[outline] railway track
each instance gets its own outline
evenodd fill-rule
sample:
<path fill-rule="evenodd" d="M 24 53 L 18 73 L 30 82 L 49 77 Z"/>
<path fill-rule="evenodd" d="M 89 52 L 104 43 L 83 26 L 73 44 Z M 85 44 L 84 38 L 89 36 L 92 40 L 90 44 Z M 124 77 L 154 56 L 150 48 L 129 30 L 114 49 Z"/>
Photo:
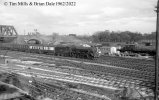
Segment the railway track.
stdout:
<path fill-rule="evenodd" d="M 126 76 L 130 76 L 136 78 L 134 77 L 149 80 L 151 79 L 152 81 L 154 78 L 154 72 L 150 70 L 145 71 L 142 71 L 134 69 L 128 68 L 128 64 L 127 67 L 120 66 L 116 66 L 113 64 L 109 64 L 109 65 L 98 63 L 90 62 L 86 62 L 78 60 L 67 59 L 63 58 L 55 58 L 48 56 L 44 55 L 40 55 L 34 54 L 36 55 L 22 55 L 25 56 L 29 56 L 35 58 L 49 60 L 64 61 L 71 62 L 71 64 L 75 63 L 77 64 L 73 64 L 77 67 L 89 70 L 89 69 L 91 70 L 95 70 L 101 72 L 114 73 L 114 71 L 115 71 L 117 75 Z M 85 65 L 81 66 L 83 64 Z M 83 66 L 86 65 L 88 66 Z M 130 64 L 129 66 L 131 66 Z M 144 69 L 146 70 L 146 68 Z M 79 65 L 80 63 L 80 66 Z"/>
<path fill-rule="evenodd" d="M 34 58 L 34 60 L 40 59 L 43 60 L 45 59 L 44 63 L 45 62 L 51 64 L 51 62 L 55 62 L 60 61 L 58 62 L 65 64 L 62 66 L 66 66 L 65 68 L 68 71 L 72 70 L 70 71 L 76 72 L 77 75 L 77 71 L 74 70 L 79 70 L 78 72 L 83 72 L 85 73 L 81 73 L 84 75 L 88 75 L 87 74 L 83 74 L 87 73 L 82 70 L 86 70 L 87 72 L 88 73 L 90 73 L 90 75 L 93 75 L 99 78 L 100 76 L 103 79 L 108 80 L 106 79 L 112 80 L 107 77 L 107 76 L 112 77 L 120 77 L 124 79 L 116 78 L 118 79 L 112 79 L 113 82 L 109 82 L 114 84 L 112 85 L 119 83 L 125 86 L 130 86 L 135 83 L 137 86 L 152 88 L 154 87 L 153 78 L 154 80 L 153 72 L 143 71 L 138 70 L 129 68 L 115 66 L 109 65 L 93 62 L 89 60 L 84 60 L 80 59 L 80 60 L 72 58 L 67 59 L 69 58 L 67 56 L 66 58 L 60 57 L 56 57 L 48 55 L 38 54 L 30 54 L 21 52 L 17 52 L 13 54 L 15 57 L 16 53 L 22 56 Z M 60 68 L 63 69 L 63 67 L 61 68 L 61 66 L 57 66 Z M 68 66 L 72 66 L 71 67 L 67 67 L 67 64 Z M 52 66 L 50 67 L 54 67 L 56 66 Z M 117 85 L 115 86 L 119 86 L 121 85 Z M 107 61 L 106 63 L 108 63 Z M 85 62 L 86 61 L 88 62 Z M 134 81 L 131 81 L 132 80 Z"/>
<path fill-rule="evenodd" d="M 87 91 L 76 89 L 69 89 L 64 87 L 56 86 L 55 88 L 55 86 L 48 83 L 48 81 L 45 81 L 44 83 L 43 79 L 47 79 L 47 78 L 50 79 L 50 80 L 55 78 L 55 77 L 59 79 L 60 78 L 62 78 L 64 80 L 68 79 L 65 77 L 65 78 L 61 76 L 58 76 L 58 73 L 56 76 L 54 75 L 55 76 L 51 75 L 51 76 L 47 74 L 37 73 L 36 74 L 34 70 L 34 74 L 33 72 L 24 71 L 21 69 L 14 68 L 12 69 L 5 67 L 6 68 L 2 67 L 0 68 L 4 70 L 3 71 L 5 70 L 7 72 L 11 72 L 23 75 L 23 74 L 27 74 L 25 75 L 28 76 L 30 75 L 30 77 L 35 76 L 39 78 L 38 81 L 36 78 L 36 85 L 39 85 L 37 86 L 36 87 L 31 84 L 28 83 L 29 81 L 30 80 L 22 82 L 22 84 L 31 86 L 33 89 L 33 91 L 38 92 L 42 92 L 42 94 L 50 93 L 54 92 L 57 87 L 60 91 L 65 91 L 67 90 L 66 94 L 67 92 L 68 94 L 68 91 L 72 93 L 70 95 L 70 96 L 74 96 L 73 93 L 75 92 L 79 94 L 88 95 L 90 95 L 87 98 L 91 96 L 94 98 L 97 98 L 95 99 L 89 99 L 92 100 L 112 100 L 110 99 L 106 96 L 95 93 L 92 93 Z M 89 82 L 89 80 L 88 79 L 84 80 L 83 78 L 80 79 L 76 77 L 76 80 L 80 82 L 81 80 L 84 81 Z M 94 81 L 92 80 L 93 85 L 94 83 L 95 82 L 99 84 L 100 82 Z M 22 78 L 19 80 L 23 80 L 26 78 Z M 62 93 L 57 93 L 57 95 L 60 94 Z M 29 74 L 32 73 L 31 75 Z M 41 77 L 42 79 L 40 79 Z M 70 91 L 74 91 L 72 92 Z M 64 96 L 63 94 L 62 96 Z M 77 97 L 79 97 L 78 95 Z M 72 100 L 71 98 L 70 100 Z"/>
<path fill-rule="evenodd" d="M 113 60 L 114 58 L 114 60 L 118 59 L 118 61 L 131 62 L 129 63 L 133 62 L 131 63 L 135 63 L 142 64 L 140 63 L 149 64 L 154 64 L 155 63 L 154 60 L 145 59 L 141 59 L 129 58 L 122 57 L 114 56 L 110 56 L 104 55 L 106 56 L 102 56 L 100 57 L 104 60 L 107 60 L 111 58 Z"/>
<path fill-rule="evenodd" d="M 116 66 L 126 68 L 137 70 L 147 72 L 154 72 L 155 70 L 155 64 L 153 60 L 137 59 L 128 58 L 116 57 L 106 56 L 92 60 L 82 59 L 76 58 L 64 57 L 60 57 L 49 55 L 47 55 L 47 57 L 54 57 L 62 59 L 64 58 L 67 59 L 80 61 L 85 62 L 90 62 L 104 64 Z M 39 55 L 41 55 L 46 57 L 46 55 L 42 54 Z M 32 54 L 34 55 L 33 52 Z"/>
<path fill-rule="evenodd" d="M 46 80 L 44 82 L 44 75 L 43 77 L 39 77 L 37 74 L 36 76 L 38 76 L 40 80 L 41 81 L 37 81 L 36 79 L 36 88 L 33 84 L 33 86 L 30 86 L 30 85 L 29 83 L 29 87 L 31 87 L 32 91 L 34 92 L 34 96 L 35 95 L 39 94 L 39 92 L 43 92 L 41 93 L 48 96 L 48 97 L 52 97 L 52 98 L 54 97 L 50 96 L 51 94 L 58 95 L 62 93 L 57 92 L 59 93 L 54 94 L 55 90 L 55 87 L 52 85 L 48 84 L 48 81 Z M 75 95 L 73 93 L 76 92 L 81 95 L 82 94 L 87 96 L 87 98 L 91 98 L 86 100 L 110 100 L 108 97 L 103 95 L 104 94 L 91 93 L 88 91 L 83 90 L 79 89 L 69 89 L 69 91 L 72 91 L 74 92 L 71 92 L 71 95 Z M 15 70 L 8 69 L 5 71 L 14 72 L 15 72 Z M 32 75 L 35 76 L 36 75 L 31 74 L 33 75 L 28 74 L 30 75 L 28 75 L 26 76 L 32 77 Z M 28 85 L 28 81 L 26 82 L 22 82 L 26 85 Z M 19 74 L 22 74 L 22 72 L 21 70 Z M 72 100 L 71 98 L 68 100 Z M 112 80 L 111 84 L 113 82 Z M 60 89 L 61 89 L 61 87 L 59 87 Z M 66 92 L 67 94 L 68 92 L 68 91 Z M 24 79 L 23 77 L 22 79 Z M 47 83 L 45 83 L 46 81 Z M 61 90 L 62 91 L 64 89 Z M 79 97 L 78 95 L 77 97 Z M 45 78 L 46 79 L 46 76 Z"/>
<path fill-rule="evenodd" d="M 100 60 L 103 60 L 111 62 L 111 60 L 114 64 L 116 61 L 116 64 L 120 65 L 118 66 L 129 68 L 127 67 L 134 69 L 142 71 L 154 71 L 155 64 L 154 60 L 139 59 L 127 58 L 119 57 L 105 56 Z"/>
<path fill-rule="evenodd" d="M 54 79 L 62 81 L 65 81 L 77 83 L 85 84 L 94 86 L 99 87 L 105 88 L 116 89 L 115 87 L 108 87 L 107 85 L 108 81 L 106 80 L 98 79 L 87 77 L 76 75 L 62 72 L 52 71 L 39 68 L 32 67 L 31 69 L 33 70 L 25 69 L 25 70 L 22 68 L 17 68 L 5 67 L 1 67 L 1 69 L 8 71 L 12 71 L 12 70 L 17 73 L 22 74 L 30 75 L 31 74 L 35 76 L 38 76 L 44 78 Z M 15 65 L 14 67 L 16 67 Z"/>

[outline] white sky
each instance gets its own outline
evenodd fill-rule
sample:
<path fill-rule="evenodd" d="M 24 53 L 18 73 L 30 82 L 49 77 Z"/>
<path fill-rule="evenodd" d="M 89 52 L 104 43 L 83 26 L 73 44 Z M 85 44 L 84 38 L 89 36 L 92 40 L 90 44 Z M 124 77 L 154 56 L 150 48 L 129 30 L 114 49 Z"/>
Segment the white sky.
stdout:
<path fill-rule="evenodd" d="M 44 34 L 52 34 L 53 32 L 57 32 L 61 34 L 79 34 L 77 35 L 84 34 L 92 34 L 97 31 L 111 30 L 112 31 L 127 31 L 125 30 L 144 33 L 149 33 L 156 30 L 156 14 L 154 11 L 157 4 L 157 0 L 0 0 L 0 24 L 3 25 L 14 25 L 17 30 L 19 34 L 24 34 L 24 30 L 27 32 L 33 31 L 33 29 L 38 29 L 38 31 Z M 76 6 L 71 7 L 53 6 L 45 6 L 41 7 L 35 6 L 30 7 L 24 6 L 4 6 L 4 2 L 14 2 L 22 1 L 31 2 L 29 1 L 46 2 L 44 1 L 52 2 L 76 2 Z"/>

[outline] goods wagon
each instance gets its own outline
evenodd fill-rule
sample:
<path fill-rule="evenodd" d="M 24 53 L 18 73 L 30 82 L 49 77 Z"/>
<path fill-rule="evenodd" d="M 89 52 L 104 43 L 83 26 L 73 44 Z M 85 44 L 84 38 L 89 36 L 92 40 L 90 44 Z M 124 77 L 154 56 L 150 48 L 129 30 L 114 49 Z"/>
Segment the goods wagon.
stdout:
<path fill-rule="evenodd" d="M 128 44 L 126 45 L 119 50 L 122 52 L 128 51 L 129 52 L 142 54 L 143 53 L 148 54 L 152 56 L 156 55 L 155 54 L 155 47 L 153 46 L 144 46 L 133 44 Z"/>

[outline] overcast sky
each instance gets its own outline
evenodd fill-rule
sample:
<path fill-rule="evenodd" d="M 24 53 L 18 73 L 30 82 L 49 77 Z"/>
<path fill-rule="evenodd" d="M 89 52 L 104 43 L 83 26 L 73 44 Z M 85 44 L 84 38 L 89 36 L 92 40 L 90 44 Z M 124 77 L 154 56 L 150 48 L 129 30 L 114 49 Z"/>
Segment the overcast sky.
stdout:
<path fill-rule="evenodd" d="M 90 34 L 90 35 L 97 31 L 109 30 L 114 31 L 131 31 L 145 33 L 149 33 L 156 30 L 155 28 L 156 22 L 156 14 L 154 11 L 157 4 L 157 0 L 0 0 L 0 16 L 1 16 L 0 20 L 0 24 L 5 25 L 14 25 L 17 30 L 19 34 L 24 34 L 24 29 L 26 33 L 27 32 L 33 31 L 33 29 L 38 29 L 38 31 L 44 34 L 51 34 L 55 32 L 62 34 L 79 34 L 77 35 L 84 34 Z M 27 2 L 31 1 L 35 1 L 45 3 L 45 1 L 54 2 L 76 2 L 76 6 L 67 7 L 65 6 L 44 6 L 40 7 L 36 6 L 8 6 L 10 5 L 4 6 L 4 2 L 10 2 L 12 1 L 27 1 Z"/>

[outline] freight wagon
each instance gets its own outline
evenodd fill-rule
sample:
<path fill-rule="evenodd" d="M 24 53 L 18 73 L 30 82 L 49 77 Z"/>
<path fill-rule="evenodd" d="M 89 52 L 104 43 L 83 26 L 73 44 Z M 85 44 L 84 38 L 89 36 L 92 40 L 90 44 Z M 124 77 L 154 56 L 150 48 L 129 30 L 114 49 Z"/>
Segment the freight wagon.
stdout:
<path fill-rule="evenodd" d="M 144 54 L 148 54 L 152 56 L 155 56 L 156 52 L 155 51 L 155 46 L 147 46 L 132 44 L 128 44 L 126 45 L 122 48 L 119 50 L 122 52 L 127 52 L 125 51 L 132 53 Z"/>

